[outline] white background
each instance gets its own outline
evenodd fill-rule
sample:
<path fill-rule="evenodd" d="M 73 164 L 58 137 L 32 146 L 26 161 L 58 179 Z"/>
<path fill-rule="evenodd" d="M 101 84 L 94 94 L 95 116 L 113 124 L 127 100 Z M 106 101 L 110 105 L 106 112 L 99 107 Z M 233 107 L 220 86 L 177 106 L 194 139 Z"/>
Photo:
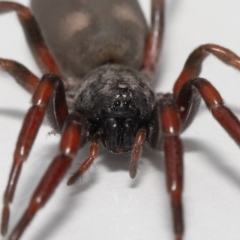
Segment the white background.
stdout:
<path fill-rule="evenodd" d="M 99 157 L 94 165 L 80 182 L 76 186 L 66 187 L 66 180 L 88 153 L 88 146 L 79 154 L 70 170 L 47 205 L 41 210 L 25 233 L 22 239 L 27 240 L 75 240 L 79 239 L 90 240 L 102 239 L 109 240 L 156 240 L 160 239 L 173 240 L 170 205 L 165 185 L 164 163 L 162 154 L 154 152 L 145 148 L 143 154 L 138 175 L 135 180 L 131 180 L 128 175 L 128 168 L 129 156 L 115 156 L 101 148 Z M 182 135 L 185 151 L 184 159 L 185 171 L 184 206 L 186 230 L 184 240 L 200 240 L 204 239 L 215 240 L 240 240 L 240 153 L 239 148 L 216 122 L 203 103 L 196 119 L 187 131 Z M 201 44 L 208 43 L 215 43 L 229 48 L 240 55 L 240 1 L 232 0 L 168 0 L 166 6 L 166 29 L 164 39 L 164 46 L 161 58 L 159 83 L 156 90 L 164 92 L 171 91 L 174 81 L 178 76 L 187 57 L 192 50 Z M 6 184 L 12 160 L 15 142 L 25 113 L 29 106 L 30 96 L 15 83 L 13 79 L 4 73 L 0 71 L 0 165 L 0 195 L 2 195 Z M 14 202 L 11 206 L 12 213 L 10 223 L 11 230 L 24 210 L 37 183 L 48 165 L 57 152 L 59 137 L 47 134 L 51 130 L 45 121 L 42 127 L 30 156 L 25 165 L 17 189 Z M 38 75 L 41 75 L 27 47 L 22 30 L 14 14 L 7 14 L 0 17 L 0 57 L 18 60 Z M 201 75 L 210 80 L 221 93 L 226 103 L 236 114 L 240 117 L 240 72 L 225 65 L 213 57 L 209 57 L 204 63 L 203 71 Z M 149 13 L 149 1 L 141 0 L 144 12 Z M 28 4 L 28 0 L 19 1 L 20 3 Z"/>

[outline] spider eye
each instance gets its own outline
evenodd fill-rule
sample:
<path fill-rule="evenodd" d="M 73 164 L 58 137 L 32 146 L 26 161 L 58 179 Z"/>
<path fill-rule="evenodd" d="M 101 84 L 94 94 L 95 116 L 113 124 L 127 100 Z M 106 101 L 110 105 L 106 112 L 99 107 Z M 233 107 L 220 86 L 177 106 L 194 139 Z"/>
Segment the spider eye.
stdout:
<path fill-rule="evenodd" d="M 120 107 L 120 108 L 124 109 L 128 109 L 130 107 L 131 103 L 131 101 L 129 100 L 116 100 L 115 102 L 114 100 L 113 106 L 116 108 Z"/>
<path fill-rule="evenodd" d="M 119 100 L 116 100 L 114 103 L 114 107 L 119 107 L 121 103 Z"/>

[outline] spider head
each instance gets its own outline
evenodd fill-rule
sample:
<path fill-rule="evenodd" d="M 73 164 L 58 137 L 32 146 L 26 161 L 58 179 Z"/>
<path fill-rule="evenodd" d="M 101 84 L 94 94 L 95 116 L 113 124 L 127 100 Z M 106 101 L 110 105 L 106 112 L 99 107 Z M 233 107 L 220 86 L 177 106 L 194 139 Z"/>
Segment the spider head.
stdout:
<path fill-rule="evenodd" d="M 92 127 L 92 132 L 99 132 L 104 146 L 109 150 L 115 153 L 127 152 L 132 150 L 137 132 L 140 128 L 147 128 L 149 122 L 151 118 L 155 102 L 155 95 L 147 83 L 148 82 L 141 73 L 133 69 L 120 65 L 104 65 L 87 75 L 84 80 L 76 95 L 76 103 L 75 107 L 77 111 L 82 113 L 86 116 Z"/>

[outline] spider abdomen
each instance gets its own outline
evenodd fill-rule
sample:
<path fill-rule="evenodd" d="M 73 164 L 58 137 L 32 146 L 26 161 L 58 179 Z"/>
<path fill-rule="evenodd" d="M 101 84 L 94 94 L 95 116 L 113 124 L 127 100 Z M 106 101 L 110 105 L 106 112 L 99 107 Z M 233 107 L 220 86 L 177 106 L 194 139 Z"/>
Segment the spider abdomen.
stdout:
<path fill-rule="evenodd" d="M 80 78 L 93 69 L 106 63 L 117 63 L 127 65 L 134 68 L 139 69 L 142 62 L 145 42 L 147 34 L 147 25 L 139 6 L 137 0 L 115 0 L 93 1 L 76 0 L 72 1 L 64 0 L 32 0 L 31 4 L 33 13 L 37 20 L 47 44 L 64 75 L 68 77 Z"/>

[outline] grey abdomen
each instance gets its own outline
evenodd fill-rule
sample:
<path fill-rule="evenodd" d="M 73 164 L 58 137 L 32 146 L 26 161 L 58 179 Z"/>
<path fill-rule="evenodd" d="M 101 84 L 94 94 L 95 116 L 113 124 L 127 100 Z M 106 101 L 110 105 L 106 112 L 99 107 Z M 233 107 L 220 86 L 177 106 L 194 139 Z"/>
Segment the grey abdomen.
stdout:
<path fill-rule="evenodd" d="M 46 42 L 62 71 L 65 76 L 76 78 L 80 78 L 93 69 L 106 63 L 118 63 L 130 66 L 137 69 L 141 65 L 147 32 L 147 28 L 145 20 L 138 4 L 137 0 L 44 0 L 32 0 L 31 3 L 33 12 L 39 24 Z"/>

